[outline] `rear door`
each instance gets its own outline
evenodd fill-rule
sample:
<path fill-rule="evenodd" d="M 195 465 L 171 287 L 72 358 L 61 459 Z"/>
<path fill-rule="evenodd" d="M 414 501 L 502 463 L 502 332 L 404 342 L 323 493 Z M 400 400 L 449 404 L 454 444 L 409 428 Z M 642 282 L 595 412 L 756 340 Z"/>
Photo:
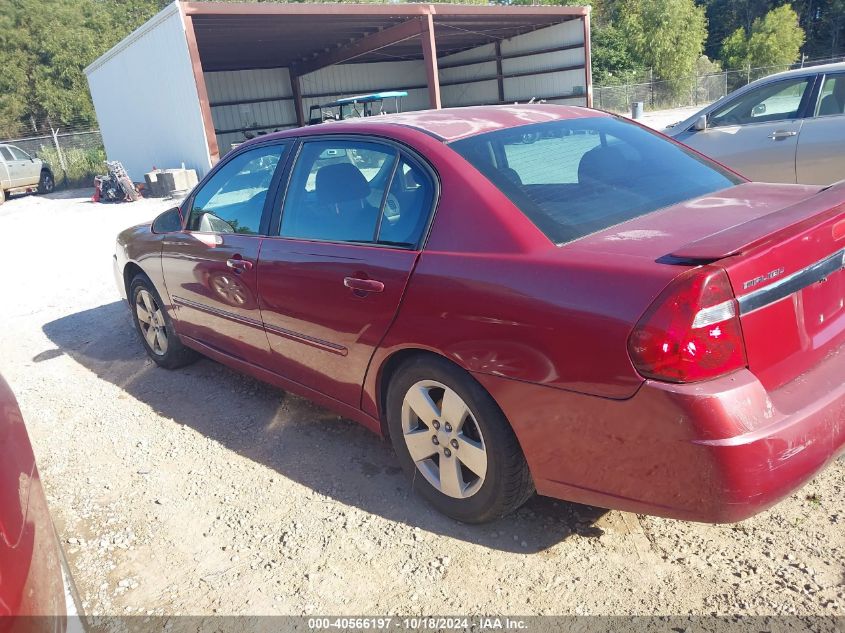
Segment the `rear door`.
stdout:
<path fill-rule="evenodd" d="M 731 99 L 708 116 L 707 130 L 688 132 L 677 139 L 732 168 L 750 180 L 765 182 L 796 183 L 795 161 L 798 137 L 802 126 L 801 115 L 809 100 L 814 75 L 770 82 Z"/>
<path fill-rule="evenodd" d="M 845 73 L 835 73 L 824 76 L 819 96 L 812 115 L 804 121 L 798 140 L 796 165 L 798 182 L 808 184 L 819 184 L 824 185 L 845 179 L 845 101 Z"/>
<path fill-rule="evenodd" d="M 365 138 L 337 136 L 304 140 L 293 166 L 274 235 L 264 239 L 258 266 L 258 289 L 262 315 L 272 351 L 272 370 L 293 380 L 350 405 L 359 406 L 363 379 L 371 356 L 393 320 L 420 249 L 436 196 L 436 182 L 431 171 L 421 160 L 388 142 Z"/>
<path fill-rule="evenodd" d="M 162 269 L 167 289 L 176 311 L 179 333 L 232 356 L 266 366 L 269 349 L 258 306 L 256 269 L 263 236 L 269 223 L 268 194 L 276 185 L 288 145 L 284 143 L 267 143 L 237 152 L 220 164 L 199 187 L 182 209 L 187 218 L 184 231 L 166 234 L 162 244 Z"/>
<path fill-rule="evenodd" d="M 7 146 L 0 146 L 0 185 L 5 188 L 9 188 L 14 186 L 14 167 L 12 163 L 14 163 L 14 158 Z"/>
<path fill-rule="evenodd" d="M 11 146 L 5 146 L 0 149 L 6 164 L 9 176 L 9 186 L 13 188 L 24 186 L 26 182 L 26 174 L 24 168 L 23 162 L 19 157 L 15 155 Z"/>

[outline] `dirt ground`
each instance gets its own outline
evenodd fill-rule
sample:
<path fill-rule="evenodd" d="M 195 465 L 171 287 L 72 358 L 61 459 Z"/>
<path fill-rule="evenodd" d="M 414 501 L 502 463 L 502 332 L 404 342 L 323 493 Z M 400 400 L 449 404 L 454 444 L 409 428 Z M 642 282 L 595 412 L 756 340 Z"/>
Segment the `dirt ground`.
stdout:
<path fill-rule="evenodd" d="M 484 527 L 460 525 L 431 511 L 409 491 L 389 444 L 347 420 L 206 360 L 173 373 L 156 368 L 146 357 L 112 281 L 111 260 L 114 237 L 123 227 L 152 218 L 169 203 L 149 200 L 113 206 L 89 203 L 88 190 L 15 198 L 0 207 L 0 231 L 7 266 L 3 279 L 0 369 L 17 395 L 32 436 L 54 517 L 88 614 L 760 614 L 845 615 L 845 462 L 841 459 L 775 508 L 741 524 L 716 526 L 659 519 L 535 498 L 514 515 Z"/>

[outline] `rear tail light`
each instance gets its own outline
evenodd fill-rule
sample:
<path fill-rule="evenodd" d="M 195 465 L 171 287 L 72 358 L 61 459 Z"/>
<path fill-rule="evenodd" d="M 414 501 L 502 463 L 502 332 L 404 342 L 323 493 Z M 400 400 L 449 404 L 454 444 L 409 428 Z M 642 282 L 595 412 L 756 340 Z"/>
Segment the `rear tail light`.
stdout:
<path fill-rule="evenodd" d="M 740 324 L 738 306 L 726 273 L 721 269 L 704 266 L 679 277 L 667 287 L 649 308 L 636 325 L 628 341 L 629 353 L 636 369 L 643 376 L 660 380 L 680 383 L 697 381 L 717 377 L 747 366 L 744 341 Z"/>

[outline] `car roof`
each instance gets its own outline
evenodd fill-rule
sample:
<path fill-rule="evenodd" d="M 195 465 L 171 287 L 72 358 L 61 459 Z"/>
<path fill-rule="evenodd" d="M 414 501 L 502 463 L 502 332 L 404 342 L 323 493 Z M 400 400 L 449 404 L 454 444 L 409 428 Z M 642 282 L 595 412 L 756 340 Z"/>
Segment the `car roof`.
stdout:
<path fill-rule="evenodd" d="M 837 72 L 845 71 L 845 62 L 838 62 L 829 64 L 810 66 L 786 71 L 769 75 L 757 80 L 752 84 L 763 83 L 775 79 L 780 79 L 792 77 L 797 77 L 822 73 Z"/>
<path fill-rule="evenodd" d="M 365 126 L 369 129 L 383 126 L 385 133 L 393 126 L 410 127 L 443 141 L 450 142 L 491 131 L 556 120 L 612 116 L 608 113 L 583 107 L 552 104 L 515 104 L 511 105 L 457 107 L 437 110 L 424 110 L 349 119 L 270 134 L 259 137 L 264 140 L 301 135 L 305 129 L 309 135 L 315 129 L 322 133 L 345 133 L 355 131 L 356 127 Z"/>

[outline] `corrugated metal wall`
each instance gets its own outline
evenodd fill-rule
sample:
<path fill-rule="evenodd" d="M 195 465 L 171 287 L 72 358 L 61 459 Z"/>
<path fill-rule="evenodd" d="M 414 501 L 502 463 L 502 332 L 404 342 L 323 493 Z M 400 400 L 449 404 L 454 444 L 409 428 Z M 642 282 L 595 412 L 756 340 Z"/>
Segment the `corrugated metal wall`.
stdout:
<path fill-rule="evenodd" d="M 89 85 L 108 159 L 121 161 L 134 181 L 143 181 L 143 174 L 155 166 L 160 168 L 179 167 L 184 162 L 187 167 L 196 169 L 202 176 L 211 166 L 195 80 L 193 74 L 181 15 L 175 4 L 168 7 L 86 69 Z"/>
<path fill-rule="evenodd" d="M 280 68 L 263 70 L 208 72 L 204 74 L 221 155 L 230 149 L 231 144 L 243 142 L 246 138 L 244 131 L 231 131 L 245 129 L 249 135 L 297 126 L 288 69 Z M 414 110 L 428 108 L 428 88 L 419 88 L 426 83 L 425 71 L 422 61 L 392 62 L 341 65 L 325 68 L 301 77 L 300 82 L 306 119 L 311 106 L 346 96 L 388 89 L 408 89 L 409 95 L 400 102 L 403 110 Z M 393 100 L 389 100 L 384 106 L 393 111 Z"/>
<path fill-rule="evenodd" d="M 501 42 L 504 102 L 525 102 L 532 98 L 581 105 L 585 103 L 585 76 L 583 68 L 571 70 L 555 70 L 584 64 L 583 29 L 582 20 L 573 20 Z M 266 70 L 209 72 L 205 76 L 220 153 L 225 153 L 233 143 L 243 142 L 248 135 L 296 126 L 296 118 L 287 68 Z M 401 101 L 402 110 L 417 110 L 429 107 L 424 63 L 420 60 L 339 65 L 325 68 L 300 78 L 304 110 L 307 119 L 310 106 L 346 96 L 384 90 L 407 90 L 410 95 Z M 446 107 L 499 103 L 495 45 L 490 44 L 439 59 L 442 104 Z M 575 45 L 569 50 L 542 51 Z M 393 100 L 385 103 L 386 109 L 393 111 Z M 525 74 L 508 79 L 508 74 Z"/>
<path fill-rule="evenodd" d="M 245 134 L 255 135 L 259 132 L 267 132 L 297 125 L 288 70 L 284 68 L 243 71 L 233 71 L 204 73 L 219 149 L 221 156 L 230 149 L 231 145 L 246 140 Z"/>

